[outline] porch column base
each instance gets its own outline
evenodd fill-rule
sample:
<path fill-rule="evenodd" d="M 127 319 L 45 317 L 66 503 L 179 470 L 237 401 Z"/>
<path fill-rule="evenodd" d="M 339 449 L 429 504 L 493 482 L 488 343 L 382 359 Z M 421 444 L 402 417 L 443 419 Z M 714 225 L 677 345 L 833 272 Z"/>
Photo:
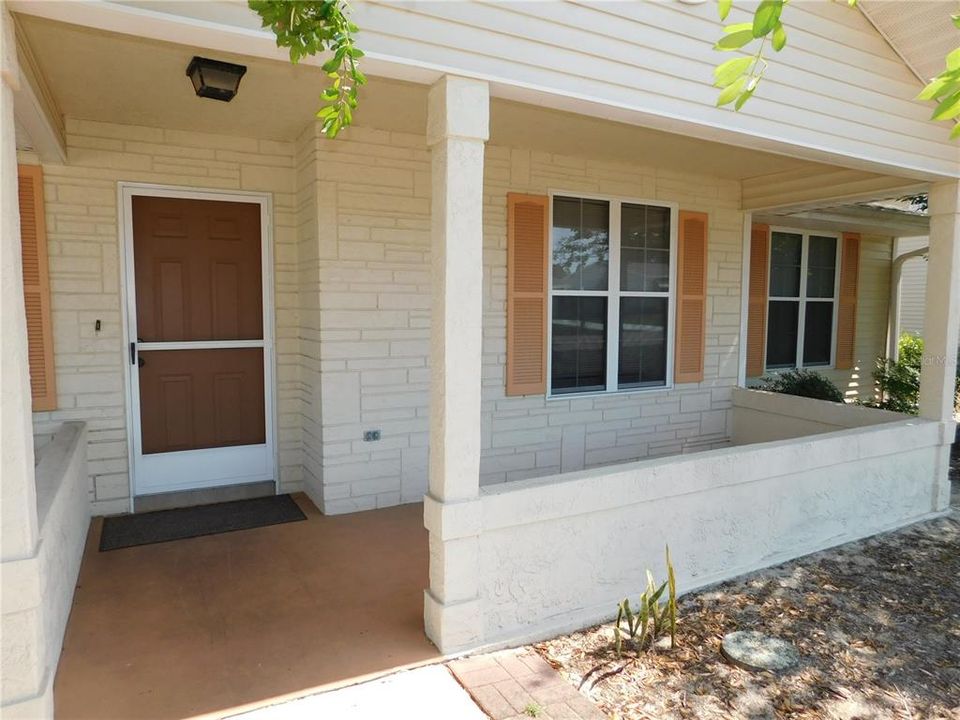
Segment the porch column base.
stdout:
<path fill-rule="evenodd" d="M 933 512 L 940 512 L 948 510 L 951 498 L 951 484 L 949 476 L 950 468 L 951 448 L 955 437 L 957 424 L 953 422 L 941 423 L 940 441 L 941 445 L 937 450 L 937 455 L 935 463 L 935 474 L 932 492 L 931 508 Z"/>
<path fill-rule="evenodd" d="M 482 635 L 480 601 L 476 599 L 454 603 L 444 603 L 435 598 L 429 589 L 424 591 L 424 622 L 426 634 L 443 654 L 450 654 L 475 647 L 481 643 Z"/>
<path fill-rule="evenodd" d="M 54 701 L 52 677 L 48 674 L 39 693 L 32 697 L 15 701 L 0 707 L 0 715 L 6 720 L 35 720 L 54 717 Z"/>

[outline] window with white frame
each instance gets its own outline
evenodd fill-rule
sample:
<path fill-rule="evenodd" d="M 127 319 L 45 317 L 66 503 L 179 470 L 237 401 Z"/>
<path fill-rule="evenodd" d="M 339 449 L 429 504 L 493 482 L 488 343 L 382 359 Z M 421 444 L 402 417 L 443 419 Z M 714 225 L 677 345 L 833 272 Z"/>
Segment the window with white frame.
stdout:
<path fill-rule="evenodd" d="M 773 369 L 808 367 L 825 367 L 833 364 L 834 332 L 837 303 L 839 237 L 832 235 L 785 230 L 774 230 L 771 234 L 766 358 L 766 368 Z"/>
<path fill-rule="evenodd" d="M 550 328 L 550 392 L 554 395 L 666 387 L 672 362 L 672 315 L 676 210 L 668 205 L 555 195 L 552 199 Z"/>

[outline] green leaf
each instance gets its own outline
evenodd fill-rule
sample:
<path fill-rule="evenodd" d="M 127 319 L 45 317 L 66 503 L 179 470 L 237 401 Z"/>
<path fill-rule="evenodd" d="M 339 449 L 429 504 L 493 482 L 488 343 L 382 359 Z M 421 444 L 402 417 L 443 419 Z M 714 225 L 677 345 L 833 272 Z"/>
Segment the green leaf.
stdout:
<path fill-rule="evenodd" d="M 948 70 L 952 71 L 960 69 L 960 46 L 949 53 L 946 57 L 946 65 Z"/>
<path fill-rule="evenodd" d="M 323 71 L 327 73 L 332 73 L 336 72 L 340 65 L 341 60 L 335 56 L 328 60 L 321 66 Z"/>
<path fill-rule="evenodd" d="M 725 20 L 729 13 L 732 6 L 732 0 L 718 0 L 718 8 L 719 16 L 721 20 Z"/>
<path fill-rule="evenodd" d="M 755 59 L 751 56 L 746 57 L 740 57 L 729 60 L 723 63 L 714 69 L 715 83 L 716 87 L 727 87 L 747 71 Z"/>
<path fill-rule="evenodd" d="M 738 49 L 749 43 L 754 39 L 752 31 L 748 30 L 741 30 L 727 35 L 719 40 L 715 45 L 715 49 L 727 51 Z"/>
<path fill-rule="evenodd" d="M 777 52 L 781 51 L 787 42 L 787 37 L 785 29 L 782 23 L 779 20 L 774 28 L 772 39 L 772 47 Z"/>
<path fill-rule="evenodd" d="M 749 88 L 742 93 L 738 98 L 734 106 L 735 111 L 739 111 L 744 105 L 754 94 L 755 85 L 753 89 Z"/>
<path fill-rule="evenodd" d="M 932 100 L 948 93 L 950 86 L 956 83 L 960 83 L 960 74 L 954 77 L 954 74 L 945 72 L 935 78 L 923 88 L 917 97 L 920 100 Z"/>
<path fill-rule="evenodd" d="M 752 23 L 746 22 L 748 23 L 739 23 L 728 25 L 723 28 L 723 32 L 726 34 L 730 34 L 744 30 L 752 30 Z"/>
<path fill-rule="evenodd" d="M 951 132 L 949 138 L 952 140 L 957 139 L 960 135 L 960 123 L 957 123 Z"/>
<path fill-rule="evenodd" d="M 952 22 L 956 28 L 960 29 L 960 14 L 955 14 L 957 15 L 952 15 L 951 18 Z"/>
<path fill-rule="evenodd" d="M 783 0 L 762 0 L 754 15 L 754 19 L 752 27 L 752 33 L 754 38 L 760 38 L 771 32 L 779 20 L 783 4 Z"/>
<path fill-rule="evenodd" d="M 947 96 L 938 106 L 932 115 L 932 119 L 936 121 L 950 119 L 960 115 L 960 90 Z"/>
<path fill-rule="evenodd" d="M 742 76 L 724 89 L 719 95 L 716 104 L 718 108 L 733 101 L 743 90 L 747 82 L 747 77 Z"/>

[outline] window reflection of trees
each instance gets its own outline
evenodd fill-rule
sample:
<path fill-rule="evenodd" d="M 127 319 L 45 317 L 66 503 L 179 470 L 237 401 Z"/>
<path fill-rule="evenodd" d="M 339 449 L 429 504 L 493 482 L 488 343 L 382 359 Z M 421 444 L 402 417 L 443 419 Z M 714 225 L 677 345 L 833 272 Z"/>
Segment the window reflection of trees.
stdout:
<path fill-rule="evenodd" d="M 609 239 L 609 202 L 557 197 L 554 201 L 553 254 L 553 281 L 555 289 L 570 290 L 606 290 L 608 285 Z"/>

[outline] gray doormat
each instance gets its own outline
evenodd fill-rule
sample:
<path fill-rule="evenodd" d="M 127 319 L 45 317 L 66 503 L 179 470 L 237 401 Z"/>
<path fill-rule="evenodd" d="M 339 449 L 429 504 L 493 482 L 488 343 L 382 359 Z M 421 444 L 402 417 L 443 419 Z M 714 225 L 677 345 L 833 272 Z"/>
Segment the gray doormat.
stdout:
<path fill-rule="evenodd" d="M 290 495 L 279 495 L 267 497 L 247 499 L 199 506 L 104 518 L 99 547 L 100 552 L 144 545 L 306 520 L 305 516 Z"/>

